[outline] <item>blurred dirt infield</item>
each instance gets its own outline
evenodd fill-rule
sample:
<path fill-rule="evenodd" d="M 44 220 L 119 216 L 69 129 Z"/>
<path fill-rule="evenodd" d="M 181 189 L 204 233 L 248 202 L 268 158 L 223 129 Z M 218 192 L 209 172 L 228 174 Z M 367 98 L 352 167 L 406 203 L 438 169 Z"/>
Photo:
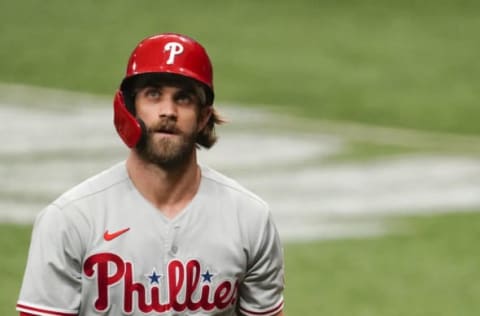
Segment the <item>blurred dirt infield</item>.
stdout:
<path fill-rule="evenodd" d="M 297 240 L 369 235 L 386 232 L 390 229 L 385 220 L 391 215 L 406 215 L 477 208 L 480 204 L 480 160 L 468 157 L 415 155 L 366 162 L 334 163 L 323 164 L 324 159 L 342 150 L 346 140 L 340 133 L 325 133 L 315 129 L 295 128 L 295 121 L 262 111 L 220 104 L 218 108 L 231 122 L 219 129 L 220 141 L 212 150 L 200 152 L 200 161 L 213 167 L 235 178 L 269 202 L 282 237 L 288 240 Z M 75 93 L 28 87 L 2 85 L 0 89 L 0 132 L 4 139 L 0 151 L 0 220 L 11 222 L 32 222 L 36 214 L 54 198 L 73 185 L 124 158 L 128 151 L 114 132 L 110 99 Z"/>

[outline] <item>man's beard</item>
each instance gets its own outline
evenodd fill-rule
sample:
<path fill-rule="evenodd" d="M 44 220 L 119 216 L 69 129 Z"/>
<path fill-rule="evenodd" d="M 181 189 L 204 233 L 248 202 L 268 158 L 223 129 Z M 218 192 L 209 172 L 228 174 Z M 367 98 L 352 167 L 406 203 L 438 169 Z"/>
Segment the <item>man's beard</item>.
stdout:
<path fill-rule="evenodd" d="M 193 128 L 193 132 L 187 134 L 177 129 L 175 125 L 175 121 L 170 120 L 166 120 L 147 128 L 145 138 L 135 149 L 141 159 L 146 162 L 157 166 L 166 170 L 171 170 L 179 167 L 187 163 L 196 147 L 197 134 Z M 176 136 L 170 137 L 163 137 L 159 138 L 154 135 L 158 132 L 165 132 L 174 134 Z"/>

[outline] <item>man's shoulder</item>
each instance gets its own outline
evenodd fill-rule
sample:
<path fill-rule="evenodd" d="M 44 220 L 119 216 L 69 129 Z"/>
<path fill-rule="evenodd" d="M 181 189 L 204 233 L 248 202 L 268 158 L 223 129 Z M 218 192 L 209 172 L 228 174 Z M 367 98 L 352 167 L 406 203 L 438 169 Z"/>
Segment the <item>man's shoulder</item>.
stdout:
<path fill-rule="evenodd" d="M 128 181 L 128 174 L 126 170 L 125 163 L 121 162 L 116 164 L 105 170 L 83 181 L 65 192 L 56 199 L 52 204 L 59 208 L 63 208 L 74 202 L 86 200 L 92 197 L 97 197 L 117 188 Z"/>
<path fill-rule="evenodd" d="M 233 199 L 237 202 L 247 203 L 251 205 L 255 205 L 259 208 L 263 209 L 268 210 L 268 204 L 259 196 L 251 191 L 241 184 L 236 180 L 226 175 L 207 166 L 201 165 L 202 172 L 202 176 L 211 186 L 215 188 L 215 192 L 225 197 Z"/>

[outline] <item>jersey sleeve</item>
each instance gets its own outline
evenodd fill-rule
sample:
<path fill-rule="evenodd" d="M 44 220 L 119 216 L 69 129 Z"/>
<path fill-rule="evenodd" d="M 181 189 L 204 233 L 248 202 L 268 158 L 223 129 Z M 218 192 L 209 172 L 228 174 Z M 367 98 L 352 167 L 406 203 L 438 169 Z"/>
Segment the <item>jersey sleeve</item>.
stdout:
<path fill-rule="evenodd" d="M 74 228 L 69 226 L 62 211 L 54 205 L 50 205 L 37 216 L 32 233 L 28 258 L 19 298 L 16 308 L 19 312 L 37 315 L 77 315 L 80 304 L 81 292 L 81 270 L 80 241 Z"/>
<path fill-rule="evenodd" d="M 283 309 L 284 302 L 283 298 L 284 280 L 284 271 L 283 250 L 281 245 L 279 236 L 270 213 L 268 215 L 259 228 L 260 234 L 257 239 L 253 240 L 254 250 L 248 264 L 248 269 L 245 277 L 239 288 L 239 309 L 242 314 L 254 316 L 266 316 L 275 315 Z"/>

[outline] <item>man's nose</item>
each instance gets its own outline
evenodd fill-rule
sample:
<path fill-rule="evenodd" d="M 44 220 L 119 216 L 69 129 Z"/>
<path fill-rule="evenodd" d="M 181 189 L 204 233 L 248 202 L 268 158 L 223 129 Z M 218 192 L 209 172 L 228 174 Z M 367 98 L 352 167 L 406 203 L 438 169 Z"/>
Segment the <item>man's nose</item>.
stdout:
<path fill-rule="evenodd" d="M 170 97 L 166 97 L 160 102 L 159 107 L 159 116 L 162 117 L 176 117 L 177 115 L 177 107 L 175 101 Z"/>

